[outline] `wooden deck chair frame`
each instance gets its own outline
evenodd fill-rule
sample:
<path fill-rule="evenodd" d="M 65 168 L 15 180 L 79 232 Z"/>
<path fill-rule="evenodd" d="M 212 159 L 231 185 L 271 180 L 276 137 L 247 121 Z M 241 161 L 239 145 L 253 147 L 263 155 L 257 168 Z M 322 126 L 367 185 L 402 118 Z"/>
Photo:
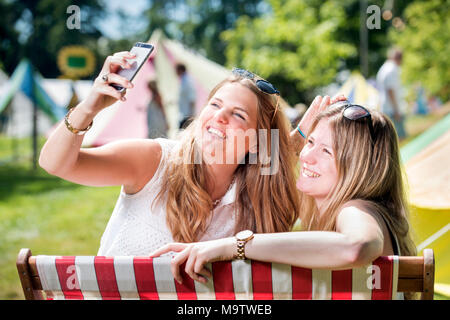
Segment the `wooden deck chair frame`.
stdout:
<path fill-rule="evenodd" d="M 434 292 L 434 278 L 435 268 L 434 253 L 432 249 L 423 249 L 423 256 L 403 256 L 399 257 L 399 274 L 397 292 L 412 292 L 421 293 L 421 300 L 433 300 Z M 42 300 L 45 298 L 42 290 L 42 287 L 36 265 L 36 259 L 32 254 L 30 249 L 21 249 L 18 256 L 16 264 L 24 294 L 26 300 Z"/>

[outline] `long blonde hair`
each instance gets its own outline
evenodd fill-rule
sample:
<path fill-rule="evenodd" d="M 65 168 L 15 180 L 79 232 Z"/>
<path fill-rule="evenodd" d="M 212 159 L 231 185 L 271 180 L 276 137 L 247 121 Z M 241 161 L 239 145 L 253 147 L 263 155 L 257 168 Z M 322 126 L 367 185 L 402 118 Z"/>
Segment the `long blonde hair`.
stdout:
<path fill-rule="evenodd" d="M 408 210 L 405 197 L 402 173 L 400 162 L 398 139 L 392 122 L 382 113 L 375 111 L 371 111 L 371 116 L 374 132 L 374 141 L 372 141 L 367 119 L 352 121 L 343 117 L 344 105 L 337 105 L 331 106 L 316 118 L 310 131 L 311 133 L 322 119 L 329 122 L 334 142 L 333 148 L 336 156 L 336 165 L 338 173 L 338 181 L 328 195 L 322 215 L 319 215 L 313 198 L 304 194 L 301 195 L 301 204 L 302 228 L 309 230 L 336 231 L 336 220 L 341 208 L 346 202 L 356 199 L 363 200 L 371 212 L 375 212 L 382 216 L 398 240 L 402 255 L 416 255 L 416 249 L 411 237 L 408 219 Z"/>
<path fill-rule="evenodd" d="M 295 153 L 292 149 L 289 134 L 290 125 L 285 115 L 277 109 L 275 97 L 262 92 L 256 86 L 254 81 L 240 77 L 232 76 L 219 83 L 210 93 L 208 102 L 222 86 L 228 83 L 238 83 L 252 91 L 258 99 L 257 114 L 257 129 L 267 129 L 267 141 L 258 141 L 257 161 L 249 161 L 250 153 L 246 155 L 244 163 L 239 164 L 233 175 L 236 183 L 235 218 L 235 232 L 246 229 L 261 233 L 289 231 L 298 217 L 299 207 L 299 193 L 296 187 L 294 173 L 296 161 Z M 196 118 L 182 133 L 181 138 L 180 149 L 172 153 L 170 162 L 164 175 L 161 190 L 156 199 L 166 203 L 166 221 L 175 241 L 186 242 L 198 241 L 207 228 L 213 205 L 212 199 L 206 190 L 207 167 L 204 161 L 195 161 L 203 157 L 195 141 L 195 129 L 199 122 Z M 260 174 L 266 165 L 259 161 L 259 155 L 261 143 L 273 161 L 278 161 L 279 165 L 274 173 L 266 175 Z M 278 141 L 273 141 L 272 129 L 278 129 Z M 272 150 L 273 142 L 278 143 L 277 150 Z"/>

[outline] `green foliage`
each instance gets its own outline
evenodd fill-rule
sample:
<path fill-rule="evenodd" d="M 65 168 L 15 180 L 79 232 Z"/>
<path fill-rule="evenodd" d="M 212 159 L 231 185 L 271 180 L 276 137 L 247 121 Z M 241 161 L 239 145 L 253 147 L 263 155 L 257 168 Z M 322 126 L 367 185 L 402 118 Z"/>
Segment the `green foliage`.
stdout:
<path fill-rule="evenodd" d="M 270 0 L 273 12 L 254 19 L 244 16 L 239 18 L 234 29 L 226 31 L 221 35 L 228 44 L 226 52 L 228 67 L 237 66 L 249 69 L 272 81 L 280 88 L 283 95 L 292 104 L 303 100 L 301 95 L 316 87 L 329 84 L 334 78 L 342 60 L 355 54 L 356 50 L 353 44 L 339 41 L 336 37 L 336 33 L 346 20 L 346 15 L 338 1 L 328 1 L 319 3 L 305 0 Z"/>
<path fill-rule="evenodd" d="M 391 19 L 386 20 L 380 17 L 380 29 L 367 29 L 368 55 L 368 77 L 374 77 L 386 59 L 386 51 L 391 45 L 388 40 L 387 35 L 392 26 L 394 17 L 400 17 L 411 0 L 397 0 L 393 1 L 379 0 L 366 1 L 367 6 L 375 5 L 379 7 L 382 13 L 387 10 L 391 11 L 392 15 Z M 350 70 L 360 70 L 360 38 L 361 16 L 361 4 L 365 1 L 357 0 L 340 0 L 339 5 L 345 10 L 346 16 L 346 20 L 339 28 L 336 34 L 336 38 L 342 41 L 354 44 L 358 49 L 358 53 L 345 59 L 346 68 Z M 373 15 L 363 10 L 363 16 L 366 20 Z"/>
<path fill-rule="evenodd" d="M 424 0 L 411 3 L 406 9 L 404 13 L 406 27 L 402 30 L 391 29 L 389 36 L 396 45 L 404 50 L 402 70 L 403 79 L 408 83 L 421 82 L 424 87 L 432 94 L 437 95 L 446 102 L 450 97 L 450 20 L 448 17 L 450 13 L 450 2 L 446 0 Z"/>
<path fill-rule="evenodd" d="M 97 19 L 103 15 L 102 0 L 82 0 L 74 2 L 70 0 L 30 0 L 12 1 L 0 0 L 0 17 L 3 23 L 0 29 L 2 37 L 0 44 L 0 58 L 4 63 L 7 73 L 11 74 L 22 57 L 27 57 L 46 78 L 57 78 L 61 74 L 56 64 L 58 51 L 63 47 L 69 45 L 83 45 L 89 48 L 95 53 L 97 52 L 97 40 L 101 35 L 95 24 Z M 66 22 L 70 15 L 66 12 L 68 7 L 74 4 L 79 6 L 81 14 L 81 29 L 68 30 Z M 21 33 L 16 30 L 19 24 Z M 99 64 L 99 57 L 97 56 L 97 64 Z"/>
<path fill-rule="evenodd" d="M 13 28 L 18 16 L 20 16 L 20 12 L 14 3 L 8 2 L 4 0 L 0 0 L 0 21 L 3 21 L 0 25 L 0 68 L 6 71 L 6 67 L 9 65 L 17 65 L 19 61 L 18 53 L 19 43 L 18 39 L 19 35 L 19 32 Z"/>
<path fill-rule="evenodd" d="M 238 17 L 243 15 L 251 17 L 256 17 L 260 15 L 262 8 L 263 0 L 152 0 L 151 5 L 145 14 L 149 21 L 148 32 L 149 34 L 157 28 L 162 29 L 164 33 L 171 38 L 179 40 L 189 47 L 197 50 L 203 53 L 210 59 L 220 64 L 225 64 L 225 53 L 226 44 L 219 36 L 223 31 L 232 28 Z"/>

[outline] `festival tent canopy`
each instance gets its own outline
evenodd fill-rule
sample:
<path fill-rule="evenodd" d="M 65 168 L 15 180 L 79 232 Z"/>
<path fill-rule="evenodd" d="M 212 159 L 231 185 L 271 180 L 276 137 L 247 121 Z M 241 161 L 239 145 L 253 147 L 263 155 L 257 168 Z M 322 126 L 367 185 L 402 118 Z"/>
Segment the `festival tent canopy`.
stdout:
<path fill-rule="evenodd" d="M 28 60 L 24 59 L 19 64 L 13 73 L 10 80 L 4 73 L 0 80 L 0 113 L 6 121 L 3 130 L 8 136 L 21 137 L 31 136 L 33 129 L 33 103 L 37 108 L 37 130 L 38 134 L 45 134 L 51 128 L 53 124 L 64 116 L 65 109 L 59 106 L 48 94 L 43 85 L 45 81 L 40 74 L 36 71 Z"/>
<path fill-rule="evenodd" d="M 371 109 L 378 110 L 380 109 L 379 102 L 379 93 L 377 89 L 371 84 L 358 72 L 353 72 L 350 76 L 344 83 L 338 91 L 337 93 L 338 95 L 343 94 L 350 102 L 354 104 L 358 104 L 362 105 Z"/>
<path fill-rule="evenodd" d="M 32 135 L 33 127 L 33 103 L 29 96 L 24 93 L 19 89 L 13 94 L 0 113 L 3 121 L 2 132 L 8 136 L 20 138 Z M 92 86 L 92 81 L 88 80 L 78 80 L 74 81 L 67 79 L 50 79 L 40 78 L 39 83 L 41 87 L 58 108 L 57 117 L 62 117 L 66 111 L 66 107 L 80 101 L 86 97 Z M 37 131 L 39 135 L 45 135 L 55 125 L 55 118 L 42 110 L 38 104 L 37 113 Z M 0 70 L 0 99 L 6 99 L 6 96 L 10 94 L 12 89 L 11 81 L 9 81 L 7 75 Z"/>
<path fill-rule="evenodd" d="M 8 82 L 2 89 L 0 97 L 0 113 L 4 110 L 11 101 L 14 96 L 19 90 L 23 93 L 41 109 L 46 114 L 55 122 L 62 118 L 65 114 L 65 110 L 56 104 L 48 95 L 41 85 L 42 77 L 39 72 L 34 69 L 29 60 L 23 59 L 16 68 Z"/>
<path fill-rule="evenodd" d="M 417 206 L 435 209 L 450 209 L 450 167 L 448 161 L 450 158 L 450 113 L 446 117 L 402 148 L 401 153 L 402 160 L 406 167 L 412 203 Z"/>
<path fill-rule="evenodd" d="M 74 106 L 80 101 L 87 97 L 92 87 L 93 81 L 91 80 L 81 80 L 59 79 L 42 79 L 42 86 L 47 93 L 50 97 L 57 105 L 62 106 L 66 109 L 65 113 L 70 106 Z"/>
<path fill-rule="evenodd" d="M 446 115 L 443 119 L 409 143 L 401 148 L 401 156 L 406 172 L 408 184 L 409 198 L 410 202 L 413 206 L 411 213 L 411 221 L 416 239 L 418 253 L 425 248 L 431 248 L 435 251 L 436 263 L 436 291 L 450 296 L 450 176 L 450 114 Z"/>

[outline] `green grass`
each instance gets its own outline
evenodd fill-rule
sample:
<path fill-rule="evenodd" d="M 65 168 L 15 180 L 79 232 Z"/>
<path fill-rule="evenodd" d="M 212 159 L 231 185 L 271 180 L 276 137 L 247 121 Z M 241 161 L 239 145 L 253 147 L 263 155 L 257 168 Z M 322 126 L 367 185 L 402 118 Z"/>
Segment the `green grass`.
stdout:
<path fill-rule="evenodd" d="M 29 161 L 29 157 L 20 157 L 18 161 L 0 165 L 0 299 L 23 299 L 23 295 L 15 265 L 15 261 L 20 248 L 30 248 L 34 254 L 81 255 L 96 255 L 101 237 L 114 206 L 121 188 L 117 187 L 96 188 L 77 185 L 50 175 L 41 169 L 34 172 Z M 6 153 L 4 148 L 10 141 L 4 137 L 0 137 L 0 148 L 2 155 Z M 29 144 L 27 139 L 19 141 L 19 148 L 25 150 Z"/>

